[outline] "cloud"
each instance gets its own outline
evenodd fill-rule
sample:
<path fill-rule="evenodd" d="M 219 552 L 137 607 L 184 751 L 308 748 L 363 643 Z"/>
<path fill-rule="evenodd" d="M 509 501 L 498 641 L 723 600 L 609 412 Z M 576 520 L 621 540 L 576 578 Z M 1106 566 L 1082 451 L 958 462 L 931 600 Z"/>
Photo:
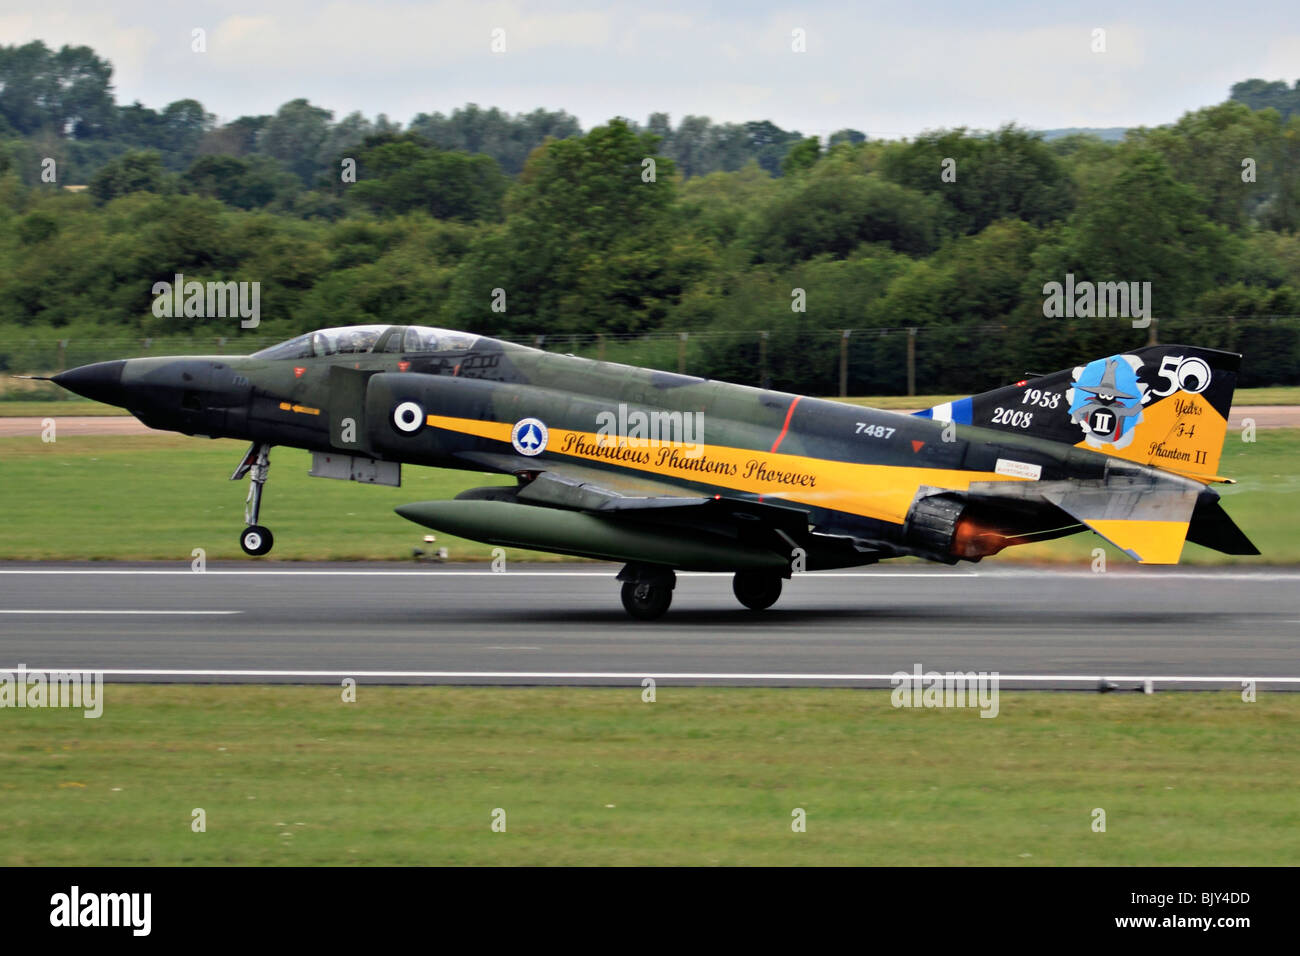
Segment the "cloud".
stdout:
<path fill-rule="evenodd" d="M 1085 9 L 1018 0 L 982 10 L 960 0 L 934 0 L 923 7 L 817 0 L 795 7 L 786 2 L 663 0 L 652 5 L 610 5 L 592 0 L 569 2 L 346 0 L 315 4 L 307 0 L 210 0 L 189 8 L 157 0 L 61 0 L 61 10 L 0 15 L 0 33 L 11 43 L 39 37 L 52 45 L 86 43 L 115 63 L 120 101 L 138 98 L 155 108 L 191 96 L 222 117 L 271 112 L 287 100 L 303 96 L 341 116 L 355 109 L 408 122 L 416 112 L 452 109 L 470 101 L 514 111 L 565 108 L 589 127 L 617 114 L 642 119 L 652 111 L 709 116 L 718 121 L 765 119 L 808 134 L 851 126 L 876 135 L 908 135 L 937 126 L 992 128 L 1013 119 L 1036 127 L 1154 124 L 1174 121 L 1183 111 L 1225 99 L 1231 83 L 1252 76 L 1295 79 L 1300 70 L 1300 19 L 1290 1 L 1259 0 L 1246 16 L 1226 17 L 1212 0 L 1171 0 L 1138 8 L 1115 0 L 1095 0 Z M 198 25 L 208 30 L 208 53 L 191 53 L 189 32 Z M 807 30 L 807 53 L 791 52 L 791 31 Z M 1106 53 L 1092 53 L 1092 29 L 1106 29 Z M 492 29 L 505 29 L 506 53 L 491 52 Z"/>

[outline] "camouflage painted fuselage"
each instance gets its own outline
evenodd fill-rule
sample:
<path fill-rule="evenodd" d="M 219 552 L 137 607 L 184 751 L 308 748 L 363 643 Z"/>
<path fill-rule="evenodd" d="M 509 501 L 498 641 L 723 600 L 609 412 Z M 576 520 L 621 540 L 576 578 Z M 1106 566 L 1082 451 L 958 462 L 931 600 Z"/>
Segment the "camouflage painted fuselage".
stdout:
<path fill-rule="evenodd" d="M 484 489 L 462 497 L 609 517 L 640 541 L 655 539 L 655 560 L 679 567 L 720 567 L 728 540 L 740 551 L 803 555 L 808 569 L 861 564 L 906 553 L 939 560 L 977 559 L 1007 546 L 1094 528 L 1143 561 L 1175 562 L 1194 510 L 1217 510 L 1217 496 L 1204 485 L 1213 463 L 1193 438 L 1198 465 L 1181 474 L 1149 464 L 1164 448 L 1092 451 L 1064 403 L 1071 373 L 1063 372 L 977 396 L 956 415 L 921 417 L 561 355 L 479 337 L 469 349 L 437 352 L 372 352 L 296 358 L 206 357 L 126 360 L 63 373 L 67 387 L 126 407 L 150 427 L 383 461 L 514 474 L 517 489 Z M 1221 443 L 1236 366 L 1216 369 L 1216 389 L 1182 395 L 1184 418 L 1215 417 Z M 546 536 L 511 535 L 497 526 L 475 535 L 474 516 L 449 529 L 482 540 L 547 548 Z M 625 549 L 598 548 L 556 538 L 553 551 L 626 559 Z M 522 513 L 499 509 L 489 523 L 516 522 Z M 682 557 L 664 562 L 663 548 L 675 540 Z M 435 527 L 434 511 L 404 515 Z M 1174 392 L 1142 410 L 1151 420 Z M 708 555 L 692 553 L 692 541 L 708 539 Z"/>

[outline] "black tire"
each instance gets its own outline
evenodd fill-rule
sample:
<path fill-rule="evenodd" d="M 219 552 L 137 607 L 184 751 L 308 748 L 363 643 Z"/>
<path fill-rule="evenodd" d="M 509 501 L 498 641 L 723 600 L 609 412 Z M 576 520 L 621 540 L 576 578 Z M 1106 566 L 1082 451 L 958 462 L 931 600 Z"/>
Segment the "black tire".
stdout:
<path fill-rule="evenodd" d="M 742 605 L 751 610 L 760 611 L 771 607 L 780 597 L 782 590 L 782 580 L 779 575 L 757 571 L 742 571 L 735 574 L 733 581 L 733 592 Z"/>
<path fill-rule="evenodd" d="M 631 616 L 640 620 L 653 620 L 662 616 L 669 608 L 672 598 L 672 589 L 666 586 L 649 582 L 628 581 L 623 583 L 620 596 L 624 607 Z"/>
<path fill-rule="evenodd" d="M 246 554 L 253 556 L 261 556 L 270 552 L 273 546 L 274 540 L 271 531 L 263 526 L 255 525 L 245 528 L 240 537 L 240 545 Z"/>

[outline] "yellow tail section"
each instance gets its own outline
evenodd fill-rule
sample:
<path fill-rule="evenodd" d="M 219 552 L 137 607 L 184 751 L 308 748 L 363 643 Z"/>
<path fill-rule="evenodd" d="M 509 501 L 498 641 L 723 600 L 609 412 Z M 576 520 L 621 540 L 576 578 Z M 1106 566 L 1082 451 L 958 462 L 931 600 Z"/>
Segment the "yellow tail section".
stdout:
<path fill-rule="evenodd" d="M 1218 480 L 1220 459 L 1241 356 L 1235 353 L 1183 345 L 1155 345 L 1094 359 L 1072 368 L 1032 378 L 920 412 L 919 416 L 1063 443 L 1163 469 L 1205 482 Z"/>
<path fill-rule="evenodd" d="M 1161 468 L 1203 481 L 1223 481 L 1218 472 L 1222 449 L 1227 434 L 1228 422 L 1201 394 L 1177 393 L 1142 411 L 1142 421 L 1135 427 L 1133 440 L 1123 448 L 1105 447 L 1096 450 L 1142 464 Z M 1076 445 L 1081 448 L 1091 447 L 1085 440 Z"/>

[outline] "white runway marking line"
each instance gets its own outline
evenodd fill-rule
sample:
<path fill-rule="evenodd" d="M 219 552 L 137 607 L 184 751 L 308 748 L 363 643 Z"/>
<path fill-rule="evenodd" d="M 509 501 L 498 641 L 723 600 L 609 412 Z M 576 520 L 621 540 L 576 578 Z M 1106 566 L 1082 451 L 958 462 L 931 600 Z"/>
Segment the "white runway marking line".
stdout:
<path fill-rule="evenodd" d="M 244 612 L 235 610 L 155 610 L 93 609 L 0 609 L 0 614 L 27 615 L 187 615 L 236 615 Z"/>
<path fill-rule="evenodd" d="M 408 678 L 551 679 L 590 679 L 640 681 L 648 677 L 657 680 L 755 680 L 894 681 L 899 673 L 911 677 L 911 672 L 875 674 L 845 674 L 653 672 L 448 671 L 285 670 L 237 669 L 215 670 L 191 669 L 122 669 L 87 667 L 75 668 L 42 668 L 28 664 L 27 671 L 67 670 L 99 673 L 108 676 L 200 677 L 383 678 Z M 1239 684 L 1244 682 L 1300 684 L 1300 676 L 1287 677 L 1118 675 L 1018 675 L 998 674 L 999 682 L 1075 682 L 1097 684 L 1102 682 L 1205 683 L 1226 683 Z"/>
<path fill-rule="evenodd" d="M 116 570 L 45 569 L 0 569 L 0 574 L 21 575 L 179 575 L 199 578 L 209 576 L 277 576 L 300 577 L 331 576 L 372 576 L 424 578 L 470 576 L 493 577 L 587 577 L 609 579 L 615 577 L 616 571 L 594 572 L 512 571 L 502 572 L 480 571 L 430 571 L 312 570 L 211 570 L 200 572 L 189 570 L 120 569 Z M 979 575 L 967 572 L 916 572 L 844 573 L 830 572 L 815 575 L 818 580 L 833 577 L 852 578 L 856 577 L 893 578 L 915 577 L 924 578 L 974 578 Z M 679 572 L 677 577 L 733 577 L 732 572 Z"/>

